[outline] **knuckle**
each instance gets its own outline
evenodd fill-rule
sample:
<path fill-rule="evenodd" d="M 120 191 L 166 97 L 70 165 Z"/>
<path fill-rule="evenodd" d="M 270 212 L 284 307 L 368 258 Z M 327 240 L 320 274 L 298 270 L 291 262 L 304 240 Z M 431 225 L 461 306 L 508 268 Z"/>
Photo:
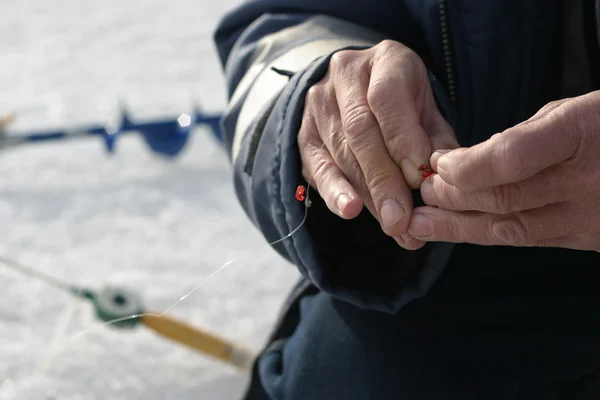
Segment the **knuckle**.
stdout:
<path fill-rule="evenodd" d="M 378 43 L 376 46 L 377 49 L 385 53 L 386 52 L 397 48 L 402 45 L 398 42 L 390 39 L 385 39 Z"/>
<path fill-rule="evenodd" d="M 386 58 L 392 56 L 402 55 L 405 53 L 412 52 L 412 50 L 406 46 L 399 42 L 394 40 L 389 39 L 385 39 L 378 43 L 374 48 L 375 51 L 378 57 L 382 57 Z"/>
<path fill-rule="evenodd" d="M 536 112 L 536 114 L 529 120 L 534 120 L 540 117 L 542 117 L 561 105 L 564 101 L 565 100 L 555 100 L 545 104 L 540 110 Z M 525 124 L 528 121 L 524 121 Z"/>
<path fill-rule="evenodd" d="M 488 196 L 484 196 L 484 203 L 488 209 L 500 214 L 508 214 L 512 212 L 517 211 L 517 207 L 520 202 L 520 191 L 517 186 L 511 185 L 499 185 L 501 186 L 494 187 Z"/>
<path fill-rule="evenodd" d="M 393 106 L 397 104 L 394 100 L 399 94 L 393 89 L 401 86 L 389 78 L 385 77 L 383 78 L 378 78 L 371 82 L 366 95 L 368 105 L 373 109 L 387 114 L 391 114 L 389 112 Z"/>
<path fill-rule="evenodd" d="M 426 70 L 425 65 L 421 57 L 414 51 L 401 43 L 391 40 L 384 40 L 375 47 L 379 58 L 384 59 L 388 59 L 392 58 L 396 64 L 405 70 L 409 76 L 416 76 L 421 77 L 426 75 Z"/>
<path fill-rule="evenodd" d="M 525 149 L 514 140 L 509 138 L 504 141 L 503 145 L 497 147 L 498 156 L 493 158 L 493 167 L 504 181 L 511 181 L 520 176 L 525 171 L 527 162 L 526 159 L 526 152 L 530 149 Z"/>
<path fill-rule="evenodd" d="M 507 245 L 512 246 L 526 245 L 529 243 L 527 231 L 521 219 L 516 215 L 506 218 L 501 218 L 493 222 L 492 227 L 492 232 L 493 236 Z"/>
<path fill-rule="evenodd" d="M 345 118 L 343 122 L 343 128 L 346 134 L 347 135 L 352 138 L 359 138 L 374 128 L 376 124 L 376 121 L 367 105 L 362 105 L 362 104 L 353 107 L 347 110 Z"/>
<path fill-rule="evenodd" d="M 555 101 L 551 101 L 545 105 L 542 109 L 543 110 L 553 109 L 554 108 L 558 106 L 562 103 L 563 103 L 563 100 L 553 100 Z"/>
<path fill-rule="evenodd" d="M 308 89 L 306 96 L 306 102 L 311 105 L 317 102 L 323 98 L 324 89 L 322 84 L 318 83 L 316 83 Z"/>
<path fill-rule="evenodd" d="M 335 162 L 330 159 L 325 158 L 321 158 L 314 161 L 312 166 L 309 167 L 313 171 L 313 175 L 318 186 L 322 188 L 323 183 L 327 180 L 327 178 L 331 172 L 336 166 Z"/>
<path fill-rule="evenodd" d="M 384 136 L 386 147 L 395 161 L 399 163 L 406 158 L 411 157 L 422 157 L 425 159 L 429 158 L 432 149 L 430 140 L 427 136 L 411 130 L 409 128 L 415 126 L 407 117 L 396 116 L 387 122 L 385 125 L 388 130 L 388 134 Z"/>
<path fill-rule="evenodd" d="M 457 195 L 453 192 L 449 186 L 445 185 L 441 185 L 435 189 L 434 185 L 434 190 L 438 193 L 437 197 L 441 200 L 442 205 L 447 208 L 453 210 L 460 210 L 461 208 L 459 204 L 459 200 Z"/>
<path fill-rule="evenodd" d="M 350 64 L 354 61 L 357 55 L 357 50 L 342 50 L 333 54 L 330 60 L 329 65 L 329 70 L 333 72 L 338 72 L 346 70 Z"/>
<path fill-rule="evenodd" d="M 388 191 L 391 186 L 390 184 L 392 176 L 390 169 L 379 168 L 375 168 L 368 172 L 365 171 L 365 178 L 367 187 L 371 193 L 374 199 L 382 197 L 383 193 Z"/>

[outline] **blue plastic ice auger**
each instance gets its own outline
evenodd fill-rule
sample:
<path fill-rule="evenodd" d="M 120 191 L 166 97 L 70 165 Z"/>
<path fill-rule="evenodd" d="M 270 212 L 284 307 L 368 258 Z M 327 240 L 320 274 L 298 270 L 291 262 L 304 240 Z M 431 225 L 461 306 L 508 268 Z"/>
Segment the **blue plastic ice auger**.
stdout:
<path fill-rule="evenodd" d="M 117 139 L 123 134 L 136 132 L 140 133 L 151 150 L 156 153 L 168 157 L 176 157 L 185 146 L 194 127 L 198 125 L 208 125 L 216 139 L 221 140 L 220 121 L 221 116 L 217 114 L 206 114 L 197 108 L 192 115 L 181 113 L 177 119 L 166 119 L 141 122 L 134 122 L 125 108 L 122 108 L 118 124 L 93 125 L 76 129 L 18 133 L 11 134 L 3 133 L 0 126 L 0 149 L 35 142 L 62 140 L 88 136 L 99 136 L 103 139 L 107 153 L 114 153 Z"/>

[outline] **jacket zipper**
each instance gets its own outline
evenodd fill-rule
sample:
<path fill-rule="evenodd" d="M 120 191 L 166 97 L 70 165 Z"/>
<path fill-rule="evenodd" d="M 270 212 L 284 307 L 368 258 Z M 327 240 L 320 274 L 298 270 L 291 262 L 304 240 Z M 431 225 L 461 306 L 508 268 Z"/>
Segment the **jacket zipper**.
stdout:
<path fill-rule="evenodd" d="M 450 100 L 454 103 L 456 103 L 457 99 L 455 76 L 453 65 L 453 61 L 450 37 L 447 7 L 447 0 L 439 0 L 440 20 L 443 46 L 444 50 L 444 59 L 448 89 Z"/>

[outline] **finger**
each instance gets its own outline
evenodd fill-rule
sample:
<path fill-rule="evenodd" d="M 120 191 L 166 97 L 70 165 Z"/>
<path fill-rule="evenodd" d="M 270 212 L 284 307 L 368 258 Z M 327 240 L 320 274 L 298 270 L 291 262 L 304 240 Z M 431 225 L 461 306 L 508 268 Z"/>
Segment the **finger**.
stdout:
<path fill-rule="evenodd" d="M 534 114 L 531 118 L 520 123 L 516 126 L 522 126 L 538 120 L 539 119 L 544 117 L 558 107 L 562 105 L 562 104 L 571 100 L 571 98 L 566 98 L 554 101 L 548 103 Z"/>
<path fill-rule="evenodd" d="M 330 72 L 317 84 L 312 86 L 307 95 L 307 106 L 304 117 L 310 119 L 313 129 L 317 131 L 320 138 L 320 143 L 328 157 L 332 158 L 334 163 L 354 189 L 360 199 L 373 215 L 377 216 L 373 203 L 362 172 L 354 155 L 345 141 L 340 114 L 333 86 L 330 82 Z M 330 204 L 345 198 L 337 194 L 333 200 L 329 199 Z"/>
<path fill-rule="evenodd" d="M 574 155 L 580 144 L 580 137 L 575 129 L 565 129 L 565 114 L 570 103 L 566 102 L 555 107 L 540 117 L 531 122 L 514 127 L 496 135 L 484 142 L 469 148 L 461 148 L 447 153 L 437 158 L 436 169 L 439 175 L 448 183 L 466 190 L 478 190 L 524 180 L 538 173 L 546 168 L 566 160 Z"/>
<path fill-rule="evenodd" d="M 531 178 L 521 182 L 502 185 L 489 189 L 478 191 L 465 191 L 448 184 L 439 175 L 434 175 L 423 183 L 421 187 L 421 195 L 425 204 L 449 210 L 462 211 L 478 211 L 499 214 L 507 214 L 519 211 L 541 207 L 549 204 L 572 200 L 576 197 L 579 190 L 578 181 L 568 169 L 560 166 L 556 166 L 545 170 Z"/>
<path fill-rule="evenodd" d="M 458 143 L 455 138 L 455 142 L 449 145 L 441 143 L 437 146 L 434 144 L 433 148 L 434 152 L 430 159 L 430 164 L 433 170 L 437 171 L 437 162 L 442 155 L 460 147 Z M 518 125 L 521 126 L 534 122 L 543 117 L 569 99 L 561 99 L 563 100 L 554 101 L 549 103 L 541 109 L 533 116 L 529 119 Z M 430 135 L 431 138 L 431 132 Z"/>
<path fill-rule="evenodd" d="M 449 148 L 443 148 L 439 147 L 441 148 L 435 150 L 431 156 L 429 162 L 430 160 L 430 165 L 433 171 L 437 172 L 438 170 L 437 163 L 440 157 L 445 154 L 458 149 L 461 147 Z"/>
<path fill-rule="evenodd" d="M 431 142 L 433 151 L 434 151 L 429 160 L 429 164 L 434 172 L 437 172 L 437 161 L 442 155 L 459 148 L 460 146 L 452 129 L 440 113 L 436 111 L 433 124 L 429 125 L 426 125 L 426 129 L 429 134 L 429 138 Z"/>
<path fill-rule="evenodd" d="M 485 245 L 532 246 L 541 241 L 572 235 L 586 229 L 585 214 L 571 203 L 556 203 L 541 208 L 505 215 L 501 215 L 472 211 L 460 212 L 431 207 L 420 207 L 414 210 L 409 227 L 409 233 L 416 238 L 425 241 L 461 243 L 468 243 Z"/>
<path fill-rule="evenodd" d="M 327 79 L 325 79 L 322 89 L 325 102 L 313 102 L 313 114 L 318 116 L 314 122 L 324 143 L 335 163 L 358 194 L 363 203 L 375 218 L 379 217 L 375 207 L 364 176 L 359 164 L 351 150 L 347 144 L 343 135 L 343 130 L 340 113 L 332 86 L 327 84 Z M 410 250 L 416 250 L 424 246 L 426 242 L 418 241 L 406 234 L 402 234 L 394 238 L 399 245 L 405 249 Z M 330 98 L 334 98 L 333 102 L 329 101 Z"/>
<path fill-rule="evenodd" d="M 343 128 L 348 146 L 354 155 L 363 173 L 368 188 L 376 208 L 378 219 L 385 233 L 394 237 L 398 237 L 405 233 L 408 225 L 408 218 L 412 205 L 412 194 L 405 182 L 401 171 L 389 155 L 376 119 L 371 111 L 366 98 L 369 82 L 368 66 L 354 63 L 340 58 L 353 56 L 348 52 L 340 53 L 333 66 L 332 75 Z"/>
<path fill-rule="evenodd" d="M 367 94 L 368 105 L 374 116 L 381 131 L 385 146 L 395 164 L 400 166 L 405 180 L 409 187 L 418 188 L 422 182 L 422 178 L 418 168 L 421 164 L 427 164 L 431 153 L 431 143 L 421 123 L 421 114 L 424 108 L 429 105 L 428 98 L 432 96 L 426 81 L 425 69 L 417 55 L 403 46 L 391 44 L 394 48 L 388 49 L 379 54 L 373 62 Z"/>
<path fill-rule="evenodd" d="M 319 193 L 324 200 L 330 210 L 343 218 L 348 219 L 356 217 L 360 212 L 362 208 L 362 201 L 353 186 L 349 183 L 332 158 L 317 132 L 313 119 L 310 115 L 305 114 L 299 135 L 299 144 L 301 160 L 309 176 L 304 178 L 309 182 L 309 186 L 314 183 Z"/>

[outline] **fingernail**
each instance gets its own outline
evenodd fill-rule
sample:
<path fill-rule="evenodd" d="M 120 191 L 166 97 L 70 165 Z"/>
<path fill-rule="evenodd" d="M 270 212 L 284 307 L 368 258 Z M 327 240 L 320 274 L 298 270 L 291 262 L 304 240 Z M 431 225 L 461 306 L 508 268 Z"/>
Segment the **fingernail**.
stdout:
<path fill-rule="evenodd" d="M 412 236 L 407 233 L 404 233 L 400 236 L 406 245 L 407 244 L 414 239 L 413 236 Z"/>
<path fill-rule="evenodd" d="M 336 206 L 340 215 L 343 216 L 345 210 L 347 206 L 352 200 L 352 199 L 348 194 L 344 193 L 341 193 L 336 200 Z"/>
<path fill-rule="evenodd" d="M 432 155 L 432 157 L 436 156 L 438 157 L 444 154 L 446 154 L 452 151 L 454 149 L 439 149 L 441 150 L 436 150 Z"/>
<path fill-rule="evenodd" d="M 407 233 L 403 233 L 405 234 L 402 234 L 398 237 L 394 237 L 396 243 L 402 247 L 403 247 L 409 244 L 414 238 L 408 234 Z"/>
<path fill-rule="evenodd" d="M 452 154 L 453 152 L 452 150 L 448 150 L 450 151 L 440 152 L 438 159 L 437 157 L 437 164 L 438 168 L 439 168 L 441 164 L 447 163 L 448 161 L 452 159 L 453 156 L 456 156 L 457 153 Z"/>
<path fill-rule="evenodd" d="M 433 235 L 433 221 L 428 217 L 422 214 L 416 213 L 413 212 L 411 220 L 408 231 L 408 233 L 417 238 L 422 238 L 429 237 Z"/>
<path fill-rule="evenodd" d="M 435 166 L 436 169 L 439 175 L 440 161 L 442 158 L 443 160 L 443 156 L 453 151 L 451 150 L 453 149 L 445 149 L 441 150 L 438 150 L 431 155 L 430 159 L 431 165 Z"/>
<path fill-rule="evenodd" d="M 388 228 L 393 226 L 399 222 L 405 214 L 405 211 L 397 201 L 393 199 L 386 199 L 382 204 L 380 212 L 382 221 L 383 228 Z"/>

